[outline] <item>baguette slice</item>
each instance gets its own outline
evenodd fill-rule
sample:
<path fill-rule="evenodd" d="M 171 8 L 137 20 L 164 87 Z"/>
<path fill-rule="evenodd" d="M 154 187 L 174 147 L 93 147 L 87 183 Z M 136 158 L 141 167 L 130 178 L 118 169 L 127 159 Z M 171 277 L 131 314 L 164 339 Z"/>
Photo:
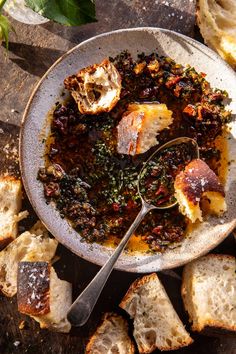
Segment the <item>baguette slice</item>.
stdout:
<path fill-rule="evenodd" d="M 71 330 L 71 325 L 66 317 L 68 310 L 72 303 L 72 288 L 71 284 L 58 278 L 54 269 L 49 262 L 20 262 L 18 269 L 18 293 L 17 297 L 18 303 L 18 310 L 23 313 L 29 315 L 39 323 L 41 328 L 59 332 L 67 333 Z"/>
<path fill-rule="evenodd" d="M 4 248 L 9 243 L 16 238 L 18 230 L 17 225 L 17 216 L 20 211 L 21 207 L 22 195 L 22 186 L 21 181 L 15 178 L 10 176 L 0 177 L 0 249 Z"/>
<path fill-rule="evenodd" d="M 101 324 L 99 326 L 87 345 L 86 349 L 85 354 L 114 354 L 112 353 L 121 354 L 132 354 L 135 352 L 134 345 L 130 338 L 128 334 L 128 324 L 124 318 L 114 313 L 106 313 Z"/>
<path fill-rule="evenodd" d="M 25 260 L 32 261 L 50 261 L 54 257 L 58 243 L 55 239 L 52 239 L 47 236 L 38 235 L 38 236 L 29 232 L 25 232 L 17 238 L 7 246 L 4 250 L 0 252 L 0 289 L 6 296 L 11 297 L 15 295 L 17 291 L 17 275 L 18 263 Z"/>
<path fill-rule="evenodd" d="M 155 273 L 154 273 L 136 280 L 131 286 L 119 306 L 124 309 L 134 320 L 134 331 L 133 333 L 140 353 L 150 353 L 156 349 L 156 348 L 163 351 L 179 349 L 192 343 L 193 341 L 182 323 L 174 309 L 164 288 Z"/>
<path fill-rule="evenodd" d="M 236 260 L 233 256 L 214 254 L 210 254 L 188 264 L 184 267 L 182 283 L 182 296 L 185 308 L 189 315 L 189 318 L 192 323 L 192 330 L 199 332 L 207 327 L 214 328 L 221 330 L 236 331 Z"/>
<path fill-rule="evenodd" d="M 157 135 L 163 130 L 169 127 L 173 123 L 172 111 L 169 110 L 165 104 L 153 103 L 144 103 L 140 104 L 136 103 L 128 104 L 128 107 L 117 127 L 118 142 L 117 147 L 117 151 L 121 154 L 134 155 L 143 153 L 147 151 L 152 147 L 158 144 Z"/>

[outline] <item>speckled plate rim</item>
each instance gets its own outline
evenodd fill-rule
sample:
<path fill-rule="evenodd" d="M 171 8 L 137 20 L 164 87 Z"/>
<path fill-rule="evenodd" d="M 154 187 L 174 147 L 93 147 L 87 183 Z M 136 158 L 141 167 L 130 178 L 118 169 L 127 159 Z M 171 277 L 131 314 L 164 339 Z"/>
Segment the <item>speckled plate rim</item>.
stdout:
<path fill-rule="evenodd" d="M 40 91 L 45 82 L 49 78 L 51 73 L 65 60 L 76 51 L 83 50 L 84 47 L 101 40 L 121 34 L 128 38 L 130 34 L 136 34 L 139 32 L 143 34 L 155 36 L 163 34 L 168 36 L 176 41 L 180 40 L 180 42 L 185 43 L 188 49 L 192 47 L 204 55 L 206 59 L 209 58 L 230 73 L 230 76 L 236 87 L 236 76 L 234 71 L 217 54 L 207 47 L 191 38 L 169 30 L 159 28 L 147 27 L 139 27 L 141 28 L 122 29 L 101 34 L 84 41 L 67 52 L 55 62 L 43 76 L 35 87 L 26 107 L 23 117 L 20 135 L 20 165 L 23 183 L 28 197 L 36 213 L 40 219 L 57 240 L 73 252 L 82 258 L 99 265 L 103 265 L 112 252 L 113 249 L 96 244 L 91 245 L 81 241 L 80 236 L 71 227 L 66 220 L 61 219 L 57 211 L 50 205 L 46 205 L 43 195 L 42 187 L 36 179 L 36 175 L 32 180 L 31 162 L 30 167 L 27 153 L 29 138 L 29 124 L 31 117 L 33 108 L 40 99 Z M 196 235 L 193 231 L 189 239 L 189 246 L 185 241 L 175 249 L 171 249 L 163 254 L 140 254 L 130 255 L 124 252 L 118 261 L 115 268 L 123 271 L 144 273 L 177 267 L 182 265 L 198 257 L 207 253 L 225 239 L 230 232 L 236 227 L 236 215 L 230 215 L 220 223 L 215 218 L 205 223 L 198 234 L 199 240 L 196 239 Z M 203 233 L 207 233 L 212 242 L 206 243 L 206 239 L 202 237 Z M 234 94 L 233 101 L 234 105 L 232 113 L 236 113 L 236 97 Z M 190 243 L 195 243 L 196 249 L 189 250 Z M 236 204 L 234 199 L 231 207 L 236 210 Z M 233 170 L 236 176 L 236 166 L 233 166 Z M 42 123 L 40 129 L 44 128 Z M 203 241 L 204 247 L 201 247 Z"/>

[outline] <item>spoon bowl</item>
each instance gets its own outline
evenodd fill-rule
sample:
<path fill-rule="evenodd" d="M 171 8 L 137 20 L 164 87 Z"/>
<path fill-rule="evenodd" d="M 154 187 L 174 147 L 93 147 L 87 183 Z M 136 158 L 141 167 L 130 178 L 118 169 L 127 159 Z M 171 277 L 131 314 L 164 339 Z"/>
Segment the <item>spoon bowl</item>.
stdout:
<path fill-rule="evenodd" d="M 141 188 L 141 182 L 147 168 L 149 162 L 151 161 L 159 154 L 164 150 L 171 147 L 182 144 L 191 144 L 192 146 L 191 152 L 192 158 L 192 159 L 199 158 L 199 148 L 197 143 L 194 139 L 187 137 L 181 137 L 174 139 L 164 144 L 157 148 L 154 152 L 145 162 L 139 174 L 137 187 L 139 196 L 143 203 L 144 200 L 146 204 L 149 204 L 153 206 L 153 208 L 160 210 L 167 210 L 177 205 L 177 201 L 175 201 L 167 205 L 155 205 L 146 201 L 144 196 L 142 195 Z"/>

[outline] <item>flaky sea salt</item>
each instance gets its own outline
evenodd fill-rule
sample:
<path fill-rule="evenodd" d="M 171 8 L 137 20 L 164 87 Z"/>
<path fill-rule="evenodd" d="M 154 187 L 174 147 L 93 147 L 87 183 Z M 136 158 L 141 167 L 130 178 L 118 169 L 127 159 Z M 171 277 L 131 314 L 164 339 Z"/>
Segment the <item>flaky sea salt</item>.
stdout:
<path fill-rule="evenodd" d="M 20 341 L 16 341 L 12 344 L 16 347 L 17 347 L 22 343 Z"/>

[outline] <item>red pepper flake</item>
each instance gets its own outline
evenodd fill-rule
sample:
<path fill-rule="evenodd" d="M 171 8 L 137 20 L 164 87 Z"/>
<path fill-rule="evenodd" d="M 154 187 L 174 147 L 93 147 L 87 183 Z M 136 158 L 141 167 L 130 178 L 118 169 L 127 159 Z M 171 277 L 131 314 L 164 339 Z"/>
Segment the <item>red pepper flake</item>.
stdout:
<path fill-rule="evenodd" d="M 162 185 L 160 185 L 160 186 L 156 192 L 155 193 L 156 197 L 157 196 L 161 194 L 163 194 L 165 197 L 168 193 L 169 195 L 169 193 L 166 187 Z"/>
<path fill-rule="evenodd" d="M 130 200 L 128 200 L 126 207 L 127 210 L 131 210 L 135 208 L 136 206 L 135 200 L 134 202 L 131 198 Z"/>
<path fill-rule="evenodd" d="M 183 113 L 184 113 L 188 115 L 193 117 L 197 115 L 196 114 L 195 107 L 193 105 L 189 104 L 184 108 Z"/>
<path fill-rule="evenodd" d="M 117 222 L 120 226 L 121 224 L 122 226 L 124 219 L 123 217 L 120 217 L 117 219 Z"/>
<path fill-rule="evenodd" d="M 158 225 L 160 226 L 155 226 L 157 227 L 153 228 L 152 233 L 154 233 L 156 235 L 160 235 L 161 231 L 163 230 L 163 226 L 162 225 Z"/>
<path fill-rule="evenodd" d="M 202 106 L 198 106 L 197 111 L 198 113 L 197 120 L 202 120 L 203 116 L 202 118 Z"/>
<path fill-rule="evenodd" d="M 173 77 L 169 77 L 165 85 L 166 85 L 167 88 L 170 88 L 176 84 L 181 80 L 181 76 L 171 76 Z"/>
<path fill-rule="evenodd" d="M 207 75 L 208 74 L 201 72 L 200 72 L 200 74 L 204 79 Z"/>
<path fill-rule="evenodd" d="M 115 212 L 118 212 L 120 209 L 120 205 L 118 203 L 114 203 L 113 202 L 112 207 Z"/>

